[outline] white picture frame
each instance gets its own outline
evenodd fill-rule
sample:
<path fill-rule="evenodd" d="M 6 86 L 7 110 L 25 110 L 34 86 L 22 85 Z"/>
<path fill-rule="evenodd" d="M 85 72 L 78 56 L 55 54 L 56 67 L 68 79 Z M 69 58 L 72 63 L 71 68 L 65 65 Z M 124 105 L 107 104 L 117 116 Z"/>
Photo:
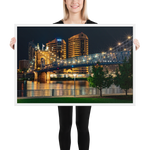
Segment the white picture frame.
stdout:
<path fill-rule="evenodd" d="M 133 103 L 119 103 L 121 104 L 115 103 L 83 103 L 85 104 L 69 103 L 62 104 L 56 103 L 42 103 L 37 105 L 36 103 L 34 104 L 21 103 L 17 103 L 17 27 L 99 27 L 133 27 L 133 39 L 136 39 L 134 38 L 139 37 L 139 25 L 138 21 L 97 21 L 98 24 L 53 24 L 53 21 L 12 21 L 12 35 L 16 38 L 15 49 L 12 53 L 12 108 L 15 109 L 54 109 L 58 106 L 84 106 L 94 106 L 94 109 L 137 109 L 139 105 L 139 53 L 135 51 L 135 46 L 133 43 Z"/>

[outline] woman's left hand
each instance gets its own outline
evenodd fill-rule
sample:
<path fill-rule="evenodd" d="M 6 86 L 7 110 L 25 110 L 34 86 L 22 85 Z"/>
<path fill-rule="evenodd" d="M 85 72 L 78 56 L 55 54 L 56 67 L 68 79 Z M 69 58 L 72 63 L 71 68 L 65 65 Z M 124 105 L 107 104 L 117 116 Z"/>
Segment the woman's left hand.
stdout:
<path fill-rule="evenodd" d="M 135 48 L 137 48 L 135 50 L 140 53 L 142 50 L 143 45 L 142 42 L 141 37 L 134 39 L 133 43 L 135 44 Z"/>

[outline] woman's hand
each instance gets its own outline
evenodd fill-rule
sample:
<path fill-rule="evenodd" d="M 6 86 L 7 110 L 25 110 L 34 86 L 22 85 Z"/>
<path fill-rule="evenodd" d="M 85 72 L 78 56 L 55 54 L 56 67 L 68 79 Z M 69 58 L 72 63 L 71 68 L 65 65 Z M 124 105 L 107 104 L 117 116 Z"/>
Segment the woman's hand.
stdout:
<path fill-rule="evenodd" d="M 137 48 L 135 50 L 140 53 L 142 50 L 143 45 L 142 42 L 141 37 L 134 39 L 133 43 L 135 44 L 135 48 Z"/>
<path fill-rule="evenodd" d="M 11 53 L 13 49 L 14 50 L 15 49 L 15 45 L 14 45 L 16 42 L 16 38 L 12 36 L 12 33 L 11 36 L 8 37 L 7 44 L 7 48 Z"/>

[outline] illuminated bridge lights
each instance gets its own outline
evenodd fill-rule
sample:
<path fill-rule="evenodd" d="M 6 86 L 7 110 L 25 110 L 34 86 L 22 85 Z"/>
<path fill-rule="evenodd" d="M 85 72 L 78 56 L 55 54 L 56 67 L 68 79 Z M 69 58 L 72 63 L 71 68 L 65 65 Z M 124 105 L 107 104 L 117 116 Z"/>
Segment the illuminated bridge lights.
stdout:
<path fill-rule="evenodd" d="M 59 65 L 59 69 L 63 68 L 68 68 L 69 66 L 76 67 L 85 66 L 89 66 L 93 64 L 95 64 L 99 61 L 100 62 L 104 65 L 115 64 L 122 63 L 123 60 L 126 56 L 128 60 L 131 53 L 131 47 L 133 43 L 132 42 L 132 37 L 129 41 L 129 38 L 128 40 L 121 43 L 120 43 L 121 45 L 114 48 L 111 49 L 113 50 L 106 52 L 104 52 L 93 54 L 81 56 L 79 56 L 75 58 L 70 58 L 62 60 L 59 61 L 54 59 L 53 63 L 49 65 L 46 67 L 44 68 L 48 68 L 47 70 L 57 70 Z M 30 65 L 33 64 L 32 70 L 35 64 L 35 62 L 34 60 L 34 64 L 32 59 L 31 64 L 28 66 L 32 67 Z M 46 70 L 46 69 L 44 70 L 45 72 Z M 50 57 L 49 60 L 51 59 Z"/>

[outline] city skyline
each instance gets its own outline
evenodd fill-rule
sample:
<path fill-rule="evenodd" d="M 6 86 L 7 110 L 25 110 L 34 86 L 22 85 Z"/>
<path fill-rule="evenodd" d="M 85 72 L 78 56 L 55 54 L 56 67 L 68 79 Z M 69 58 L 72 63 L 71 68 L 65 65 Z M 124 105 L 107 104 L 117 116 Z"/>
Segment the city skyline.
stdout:
<path fill-rule="evenodd" d="M 18 45 L 17 44 L 18 50 L 18 56 L 17 65 L 19 65 L 19 60 L 25 59 L 28 60 L 28 43 L 33 40 L 35 44 L 39 43 L 40 47 L 41 50 L 42 48 L 41 44 L 42 45 L 43 43 L 46 47 L 46 43 L 50 42 L 56 38 L 60 39 L 64 39 L 66 43 L 66 58 L 68 58 L 68 39 L 73 36 L 82 32 L 86 34 L 88 36 L 89 40 L 89 54 L 99 53 L 103 51 L 107 51 L 110 47 L 112 47 L 116 46 L 118 42 L 121 42 L 127 39 L 128 36 L 132 36 L 133 34 L 133 27 L 18 27 L 17 37 Z"/>

